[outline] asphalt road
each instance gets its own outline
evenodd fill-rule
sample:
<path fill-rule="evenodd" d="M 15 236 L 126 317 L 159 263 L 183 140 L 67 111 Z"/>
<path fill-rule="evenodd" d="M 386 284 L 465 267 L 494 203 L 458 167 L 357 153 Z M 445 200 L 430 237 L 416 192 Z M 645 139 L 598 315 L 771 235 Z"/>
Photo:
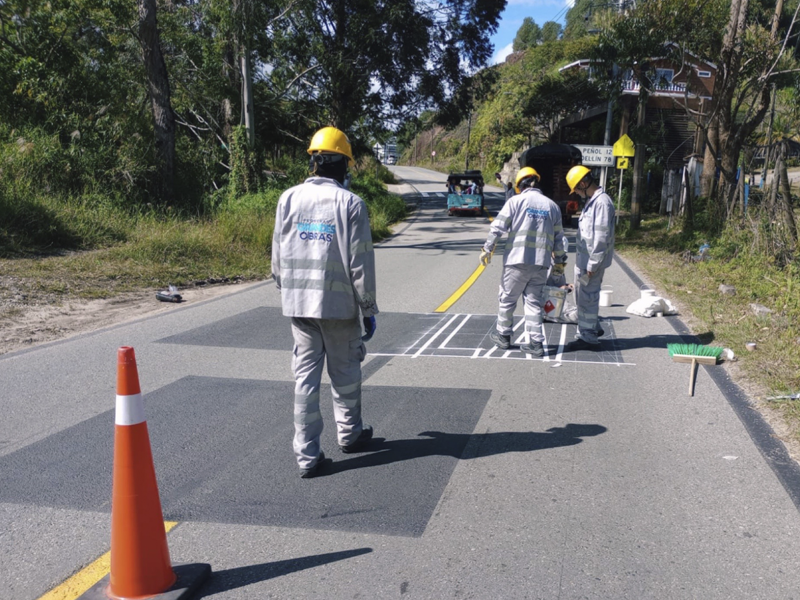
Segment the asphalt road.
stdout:
<path fill-rule="evenodd" d="M 799 597 L 800 531 L 797 469 L 719 367 L 699 368 L 694 397 L 688 396 L 689 365 L 672 362 L 665 347 L 685 330 L 677 317 L 645 319 L 627 315 L 624 308 L 639 296 L 640 279 L 617 262 L 609 269 L 605 283 L 613 290 L 613 305 L 600 311 L 606 335 L 601 353 L 565 351 L 575 327 L 547 324 L 548 355 L 535 361 L 515 351 L 495 352 L 489 342 L 501 269 L 499 256 L 446 313 L 433 312 L 474 273 L 489 224 L 487 217 L 446 217 L 443 175 L 416 168 L 394 167 L 415 210 L 394 236 L 377 246 L 379 325 L 364 367 L 364 414 L 377 433 L 369 452 L 346 456 L 336 451 L 330 405 L 325 391 L 323 448 L 334 461 L 316 480 L 299 480 L 291 449 L 292 413 L 291 337 L 276 288 L 269 281 L 214 300 L 0 358 L 0 599 L 36 599 L 108 551 L 117 347 L 135 347 L 165 519 L 179 522 L 167 536 L 173 563 L 208 562 L 214 571 L 199 597 L 234 599 L 270 598 L 683 599 L 771 599 Z M 486 187 L 490 215 L 502 205 L 501 189 Z"/>

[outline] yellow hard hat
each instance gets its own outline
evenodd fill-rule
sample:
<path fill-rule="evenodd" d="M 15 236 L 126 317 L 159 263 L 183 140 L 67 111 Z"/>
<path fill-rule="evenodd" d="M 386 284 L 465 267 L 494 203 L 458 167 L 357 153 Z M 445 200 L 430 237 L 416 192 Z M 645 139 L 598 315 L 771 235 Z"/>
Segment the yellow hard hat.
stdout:
<path fill-rule="evenodd" d="M 307 153 L 312 154 L 315 152 L 328 152 L 341 154 L 348 157 L 351 166 L 354 161 L 350 142 L 345 133 L 334 127 L 326 127 L 317 131 L 312 138 Z"/>
<path fill-rule="evenodd" d="M 519 170 L 516 176 L 515 181 L 515 189 L 516 193 L 520 193 L 519 186 L 518 188 L 520 182 L 528 177 L 535 176 L 537 180 L 541 180 L 541 178 L 536 170 L 531 167 L 524 167 Z"/>
<path fill-rule="evenodd" d="M 587 174 L 592 173 L 590 169 L 582 165 L 577 165 L 570 169 L 566 176 L 566 180 L 570 188 L 570 193 L 575 193 L 575 188 L 578 184 Z"/>

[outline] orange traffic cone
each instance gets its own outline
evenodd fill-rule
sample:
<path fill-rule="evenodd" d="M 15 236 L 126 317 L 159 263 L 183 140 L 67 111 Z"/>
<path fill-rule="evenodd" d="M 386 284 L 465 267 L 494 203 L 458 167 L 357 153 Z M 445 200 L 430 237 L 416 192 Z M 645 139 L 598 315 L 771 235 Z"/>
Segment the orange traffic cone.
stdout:
<path fill-rule="evenodd" d="M 144 599 L 182 600 L 192 596 L 212 572 L 209 564 L 193 563 L 171 566 L 169 552 L 140 387 L 134 351 L 133 347 L 121 347 L 118 351 L 117 386 L 113 475 L 110 573 L 81 595 L 79 600 Z"/>
<path fill-rule="evenodd" d="M 158 594 L 170 588 L 177 578 L 172 570 L 144 409 L 144 403 L 140 387 L 134 349 L 128 346 L 119 348 L 118 357 L 114 457 L 112 499 L 110 597 L 135 598 Z"/>

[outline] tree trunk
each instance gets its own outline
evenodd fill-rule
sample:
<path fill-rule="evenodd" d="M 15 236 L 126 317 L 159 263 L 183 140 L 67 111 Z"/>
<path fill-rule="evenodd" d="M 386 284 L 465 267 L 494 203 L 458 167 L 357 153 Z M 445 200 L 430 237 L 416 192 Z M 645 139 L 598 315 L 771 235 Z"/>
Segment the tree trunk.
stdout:
<path fill-rule="evenodd" d="M 254 120 L 254 104 L 252 88 L 252 80 L 249 57 L 249 53 L 245 44 L 240 47 L 240 54 L 242 85 L 242 106 L 243 118 L 242 122 L 246 128 L 248 145 L 251 149 L 255 143 Z"/>
<path fill-rule="evenodd" d="M 791 199 L 791 191 L 788 176 L 787 165 L 785 160 L 788 149 L 788 143 L 784 140 L 781 145 L 781 165 L 780 176 L 782 196 L 781 205 L 786 228 L 794 247 L 797 247 L 798 237 L 797 228 L 793 213 Z M 778 176 L 777 172 L 774 176 L 774 178 Z"/>
<path fill-rule="evenodd" d="M 781 152 L 778 152 L 775 163 L 772 180 L 769 188 L 770 192 L 768 196 L 767 209 L 768 218 L 770 222 L 774 221 L 775 217 L 778 200 L 778 195 L 780 184 L 779 172 L 781 172 L 783 165 L 783 157 Z"/>
<path fill-rule="evenodd" d="M 640 100 L 637 117 L 637 140 L 635 146 L 634 168 L 633 179 L 633 187 L 631 201 L 631 212 L 630 223 L 632 229 L 639 229 L 641 222 L 641 205 L 644 189 L 645 182 L 644 175 L 645 151 L 645 145 L 642 140 L 643 136 L 645 121 L 647 98 L 645 94 Z"/>
<path fill-rule="evenodd" d="M 138 31 L 143 53 L 144 64 L 147 77 L 148 92 L 150 96 L 154 123 L 155 145 L 158 174 L 157 190 L 161 200 L 168 205 L 174 201 L 175 124 L 175 120 L 170 100 L 170 88 L 166 66 L 160 46 L 160 38 L 157 26 L 156 11 L 156 0 L 139 0 L 139 24 Z"/>
<path fill-rule="evenodd" d="M 716 119 L 713 118 L 707 129 L 707 142 L 705 148 L 703 164 L 703 172 L 701 178 L 701 195 L 707 198 L 711 197 L 714 193 L 715 189 L 717 164 L 715 152 L 719 147 L 719 131 Z"/>

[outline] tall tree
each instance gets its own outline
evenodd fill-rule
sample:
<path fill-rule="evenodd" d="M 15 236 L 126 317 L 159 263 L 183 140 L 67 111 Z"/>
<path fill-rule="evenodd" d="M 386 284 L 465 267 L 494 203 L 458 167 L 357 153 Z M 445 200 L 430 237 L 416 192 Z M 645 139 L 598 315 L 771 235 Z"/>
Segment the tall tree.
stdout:
<path fill-rule="evenodd" d="M 783 0 L 777 0 L 774 10 L 769 31 L 759 25 L 749 0 L 731 0 L 729 19 L 724 35 L 717 64 L 718 70 L 714 88 L 713 106 L 710 119 L 717 131 L 718 144 L 716 148 L 710 143 L 712 155 L 721 172 L 722 182 L 717 204 L 719 217 L 726 218 L 734 196 L 739 157 L 745 143 L 761 123 L 769 108 L 771 97 L 771 84 L 781 75 L 790 72 L 799 73 L 798 65 L 786 54 L 787 43 L 797 23 L 797 8 L 786 32 L 782 36 L 780 24 L 783 12 Z M 704 170 L 707 177 L 712 169 Z"/>
<path fill-rule="evenodd" d="M 595 16 L 599 9 L 604 12 L 612 7 L 611 3 L 599 3 L 594 0 L 575 0 L 566 14 L 565 18 L 564 39 L 577 39 L 587 34 L 590 24 L 593 23 Z"/>
<path fill-rule="evenodd" d="M 704 178 L 713 178 L 718 166 L 722 175 L 720 188 L 715 205 L 720 222 L 726 218 L 736 189 L 735 182 L 741 152 L 745 143 L 762 121 L 769 107 L 771 83 L 797 73 L 798 66 L 786 51 L 792 30 L 797 31 L 797 10 L 788 20 L 783 13 L 783 1 L 778 0 L 770 13 L 769 8 L 748 0 L 732 0 L 729 5 L 719 0 L 664 0 L 660 2 L 643 3 L 624 17 L 619 17 L 601 34 L 600 53 L 609 63 L 615 62 L 625 69 L 631 69 L 645 88 L 651 89 L 657 82 L 646 66 L 650 57 L 671 56 L 680 69 L 687 72 L 690 84 L 695 75 L 685 59 L 691 53 L 717 66 L 712 100 L 700 111 L 691 108 L 685 100 L 676 100 L 676 106 L 683 106 L 703 131 L 708 145 L 704 167 Z M 762 25 L 763 21 L 771 21 L 769 28 Z"/>
<path fill-rule="evenodd" d="M 166 65 L 162 52 L 156 16 L 156 0 L 139 0 L 139 18 L 138 37 L 141 45 L 153 118 L 158 174 L 157 190 L 162 201 L 168 204 L 172 203 L 174 198 L 175 152 L 175 119 L 170 100 L 170 88 Z"/>
<path fill-rule="evenodd" d="M 512 48 L 515 53 L 535 46 L 542 42 L 542 31 L 538 24 L 530 17 L 525 17 L 513 41 Z"/>
<path fill-rule="evenodd" d="M 558 22 L 552 21 L 547 21 L 542 27 L 542 41 L 545 43 L 549 42 L 553 42 L 557 40 L 561 37 L 563 31 L 562 27 Z"/>
<path fill-rule="evenodd" d="M 490 37 L 497 27 L 499 16 L 505 5 L 505 1 L 473 0 L 451 0 L 421 3 L 411 0 L 397 0 L 388 4 L 372 0 L 300 0 L 281 23 L 276 24 L 274 44 L 280 49 L 272 66 L 274 75 L 285 80 L 300 79 L 296 91 L 320 109 L 319 121 L 348 129 L 358 122 L 384 123 L 388 120 L 398 119 L 420 108 L 437 106 L 448 101 L 470 72 L 485 64 L 493 53 Z"/>

